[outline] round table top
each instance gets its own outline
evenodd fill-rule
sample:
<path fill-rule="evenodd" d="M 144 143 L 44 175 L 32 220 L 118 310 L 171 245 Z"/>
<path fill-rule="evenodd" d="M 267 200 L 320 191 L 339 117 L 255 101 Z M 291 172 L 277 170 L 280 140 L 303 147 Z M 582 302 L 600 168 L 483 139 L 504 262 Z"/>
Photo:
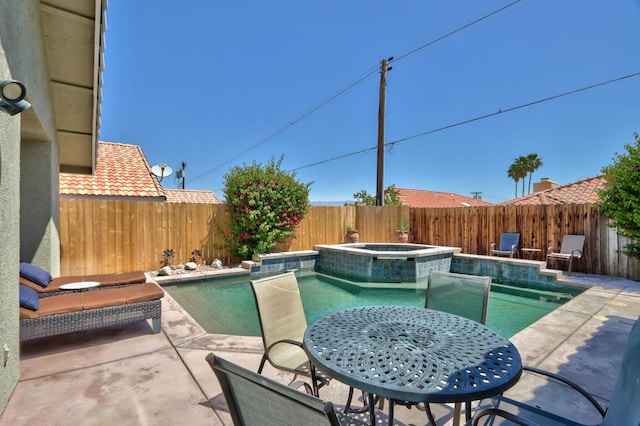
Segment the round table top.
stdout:
<path fill-rule="evenodd" d="M 308 327 L 304 336 L 304 346 L 310 358 L 319 369 L 342 382 L 354 387 L 380 396 L 413 402 L 458 402 L 481 399 L 501 393 L 515 384 L 521 375 L 522 366 L 519 352 L 507 338 L 479 323 L 453 314 L 421 308 L 393 306 L 367 306 L 342 310 L 323 316 Z"/>
<path fill-rule="evenodd" d="M 100 282 L 94 281 L 82 281 L 80 282 L 76 282 L 60 285 L 60 289 L 65 290 L 81 290 L 85 289 L 94 288 L 100 286 Z"/>

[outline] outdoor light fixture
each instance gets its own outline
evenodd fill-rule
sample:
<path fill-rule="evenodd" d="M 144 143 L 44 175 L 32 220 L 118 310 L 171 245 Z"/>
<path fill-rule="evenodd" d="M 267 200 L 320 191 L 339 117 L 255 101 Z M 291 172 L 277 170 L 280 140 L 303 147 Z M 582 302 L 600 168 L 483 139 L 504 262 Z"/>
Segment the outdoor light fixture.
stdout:
<path fill-rule="evenodd" d="M 13 116 L 29 108 L 31 104 L 24 100 L 26 93 L 26 89 L 23 84 L 15 80 L 2 80 L 0 83 L 0 109 Z"/>

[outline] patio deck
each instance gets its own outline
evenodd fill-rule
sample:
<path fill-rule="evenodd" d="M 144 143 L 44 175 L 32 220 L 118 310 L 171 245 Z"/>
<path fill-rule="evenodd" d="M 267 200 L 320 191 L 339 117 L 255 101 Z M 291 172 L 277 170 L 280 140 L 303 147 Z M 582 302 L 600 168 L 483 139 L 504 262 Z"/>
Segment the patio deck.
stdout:
<path fill-rule="evenodd" d="M 0 425 L 98 425 L 109 424 L 132 425 L 231 425 L 216 378 L 205 361 L 206 354 L 213 352 L 253 370 L 257 369 L 262 351 L 261 338 L 207 334 L 168 294 L 163 301 L 162 333 L 151 335 L 151 326 L 146 322 L 24 342 L 21 348 L 21 378 L 0 420 Z M 519 349 L 524 363 L 566 375 L 583 386 L 607 406 L 631 326 L 640 313 L 640 282 L 593 275 L 574 274 L 567 279 L 594 286 L 584 293 L 511 338 Z M 525 374 L 520 382 L 508 393 L 546 407 L 554 405 L 560 413 L 570 414 L 584 421 L 597 418 L 595 412 L 575 403 L 579 398 L 566 395 L 562 386 Z M 346 400 L 347 387 L 334 380 L 329 387 L 321 389 L 321 396 L 340 405 Z M 423 424 L 427 421 L 423 412 L 396 407 L 397 424 Z M 438 406 L 434 409 L 439 425 L 450 424 L 452 410 L 447 406 Z M 264 374 L 284 382 L 287 375 L 269 368 Z"/>

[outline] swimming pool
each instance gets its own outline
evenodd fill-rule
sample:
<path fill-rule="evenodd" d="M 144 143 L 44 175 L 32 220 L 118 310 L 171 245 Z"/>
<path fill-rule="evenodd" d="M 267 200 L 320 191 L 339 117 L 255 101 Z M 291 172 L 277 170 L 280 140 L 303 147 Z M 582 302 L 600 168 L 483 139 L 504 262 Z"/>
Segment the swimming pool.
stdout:
<path fill-rule="evenodd" d="M 163 287 L 208 333 L 250 336 L 260 336 L 260 328 L 255 304 L 248 277 L 240 279 L 234 278 L 162 285 Z M 297 277 L 308 323 L 330 312 L 350 307 L 374 305 L 391 305 L 423 307 L 426 295 L 425 290 L 426 282 L 413 283 L 405 285 L 377 286 L 371 283 L 359 284 L 313 272 L 299 272 Z M 544 289 L 531 286 L 524 288 L 503 283 L 493 283 L 491 291 L 487 324 L 505 336 L 510 337 L 555 309 L 584 290 L 579 288 L 558 286 L 551 291 L 547 285 Z"/>

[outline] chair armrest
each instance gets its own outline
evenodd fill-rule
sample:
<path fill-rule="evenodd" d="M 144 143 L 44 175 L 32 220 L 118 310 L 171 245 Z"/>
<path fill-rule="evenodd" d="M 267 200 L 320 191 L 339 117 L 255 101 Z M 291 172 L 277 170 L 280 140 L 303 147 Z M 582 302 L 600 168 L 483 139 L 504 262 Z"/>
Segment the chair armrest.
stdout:
<path fill-rule="evenodd" d="M 512 253 L 516 253 L 518 252 L 518 248 L 517 245 L 512 245 L 511 247 L 511 251 Z"/>
<path fill-rule="evenodd" d="M 563 383 L 567 385 L 575 390 L 585 397 L 595 408 L 599 413 L 603 418 L 606 412 L 598 402 L 583 388 L 574 382 L 564 377 L 554 373 L 533 367 L 527 366 L 523 366 L 523 370 L 546 376 Z"/>
<path fill-rule="evenodd" d="M 571 257 L 575 257 L 578 258 L 582 257 L 582 251 L 578 249 L 573 249 L 571 252 Z M 576 254 L 577 252 L 577 256 Z"/>
<path fill-rule="evenodd" d="M 291 344 L 299 347 L 304 349 L 303 347 L 303 343 L 295 340 L 289 339 L 283 339 L 273 343 L 265 350 L 265 354 L 269 353 L 271 349 L 280 344 Z"/>
<path fill-rule="evenodd" d="M 513 414 L 503 410 L 496 408 L 486 408 L 478 411 L 474 414 L 473 419 L 472 425 L 477 426 L 481 418 L 486 416 L 491 415 L 502 417 L 518 425 L 525 426 L 541 426 L 537 423 L 535 423 L 523 418 L 521 418 Z"/>

